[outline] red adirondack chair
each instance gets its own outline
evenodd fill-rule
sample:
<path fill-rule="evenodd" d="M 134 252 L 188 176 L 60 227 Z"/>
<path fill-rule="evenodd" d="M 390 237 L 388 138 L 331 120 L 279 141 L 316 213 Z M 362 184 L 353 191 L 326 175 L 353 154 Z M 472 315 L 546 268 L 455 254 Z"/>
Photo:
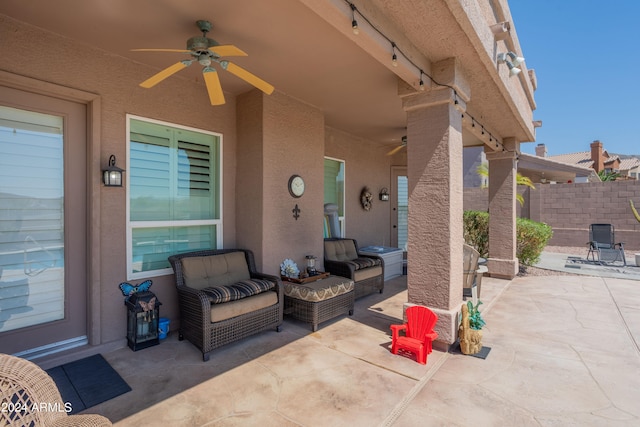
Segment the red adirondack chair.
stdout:
<path fill-rule="evenodd" d="M 402 325 L 391 325 L 392 335 L 392 343 L 391 352 L 396 355 L 400 349 L 405 350 L 415 354 L 417 362 L 423 364 L 427 364 L 427 357 L 432 351 L 432 342 L 439 336 L 433 329 L 438 319 L 437 315 L 427 308 L 422 306 L 412 306 L 406 309 L 407 322 Z M 404 330 L 405 332 L 404 337 L 399 333 Z"/>

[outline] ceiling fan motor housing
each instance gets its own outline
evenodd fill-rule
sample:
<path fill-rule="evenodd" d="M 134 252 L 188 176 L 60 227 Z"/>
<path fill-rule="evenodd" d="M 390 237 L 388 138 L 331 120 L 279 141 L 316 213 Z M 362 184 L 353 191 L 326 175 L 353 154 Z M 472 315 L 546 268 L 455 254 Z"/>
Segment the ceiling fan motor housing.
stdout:
<path fill-rule="evenodd" d="M 210 56 L 214 56 L 211 51 L 208 50 L 209 47 L 217 46 L 220 44 L 213 39 L 206 37 L 207 33 L 211 30 L 212 26 L 210 22 L 206 20 L 199 20 L 195 23 L 202 32 L 202 36 L 193 37 L 187 40 L 187 49 L 197 53 L 199 55 L 206 54 Z"/>
<path fill-rule="evenodd" d="M 199 36 L 188 39 L 187 44 L 187 49 L 196 52 L 207 52 L 209 47 L 217 46 L 220 44 L 213 39 L 206 37 Z"/>

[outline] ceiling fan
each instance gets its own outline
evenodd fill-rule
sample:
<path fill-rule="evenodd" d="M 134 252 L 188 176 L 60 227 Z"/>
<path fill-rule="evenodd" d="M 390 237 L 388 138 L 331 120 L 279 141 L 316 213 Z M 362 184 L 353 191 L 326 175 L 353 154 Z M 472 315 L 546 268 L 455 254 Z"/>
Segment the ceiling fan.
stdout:
<path fill-rule="evenodd" d="M 407 142 L 407 137 L 406 135 L 402 137 L 400 145 L 394 148 L 387 153 L 387 156 L 391 156 L 396 154 L 398 152 L 404 148 L 406 148 Z"/>
<path fill-rule="evenodd" d="M 150 88 L 190 65 L 195 61 L 204 67 L 202 71 L 209 98 L 212 105 L 223 105 L 225 101 L 217 70 L 210 65 L 215 62 L 223 69 L 231 73 L 267 94 L 271 94 L 275 90 L 272 85 L 239 66 L 221 58 L 229 56 L 248 56 L 245 52 L 233 45 L 221 45 L 216 41 L 206 36 L 211 29 L 211 22 L 204 20 L 198 20 L 196 24 L 202 33 L 202 36 L 198 36 L 188 39 L 186 49 L 132 49 L 132 51 L 165 52 L 172 52 L 187 53 L 194 58 L 180 61 L 161 71 L 140 84 L 144 88 Z"/>

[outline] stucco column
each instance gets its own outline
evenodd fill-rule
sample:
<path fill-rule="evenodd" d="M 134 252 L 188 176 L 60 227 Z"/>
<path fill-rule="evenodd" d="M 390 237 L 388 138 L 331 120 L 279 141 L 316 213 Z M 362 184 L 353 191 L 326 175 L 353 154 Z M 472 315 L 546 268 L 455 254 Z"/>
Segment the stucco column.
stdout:
<path fill-rule="evenodd" d="M 489 250 L 488 269 L 492 277 L 511 279 L 517 275 L 519 267 L 516 255 L 516 180 L 517 168 L 516 163 L 517 153 L 515 149 L 510 151 L 509 146 L 518 145 L 510 138 L 504 138 L 503 143 L 507 151 L 485 153 L 489 166 Z"/>
<path fill-rule="evenodd" d="M 436 328 L 441 346 L 455 343 L 457 332 L 457 318 L 462 301 L 463 271 L 463 223 L 462 118 L 459 109 L 464 101 L 451 88 L 440 86 L 429 91 L 412 94 L 403 98 L 403 106 L 407 114 L 408 181 L 409 190 L 408 241 L 408 304 L 424 305 L 433 310 L 439 318 Z"/>

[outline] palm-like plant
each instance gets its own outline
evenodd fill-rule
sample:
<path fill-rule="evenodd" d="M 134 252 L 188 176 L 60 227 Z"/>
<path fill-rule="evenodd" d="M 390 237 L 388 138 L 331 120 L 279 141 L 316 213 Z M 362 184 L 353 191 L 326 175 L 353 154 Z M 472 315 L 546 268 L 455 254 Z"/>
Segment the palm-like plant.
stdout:
<path fill-rule="evenodd" d="M 639 223 L 640 221 L 640 215 L 636 209 L 632 200 L 631 199 L 629 200 L 632 211 L 634 215 L 634 216 Z"/>
<path fill-rule="evenodd" d="M 535 190 L 535 186 L 529 177 L 524 176 L 518 172 L 516 175 L 516 185 L 524 185 L 530 188 Z M 486 178 L 483 181 L 488 181 L 489 173 L 488 164 L 484 162 L 477 167 L 476 172 L 482 178 Z M 517 193 L 516 195 L 516 199 L 522 207 L 524 204 L 524 199 L 522 195 Z M 486 184 L 482 183 L 482 188 L 486 188 Z"/>
<path fill-rule="evenodd" d="M 613 172 L 605 170 L 602 170 L 597 173 L 599 177 L 602 182 L 611 181 L 616 181 L 616 179 L 620 176 L 619 172 Z"/>

